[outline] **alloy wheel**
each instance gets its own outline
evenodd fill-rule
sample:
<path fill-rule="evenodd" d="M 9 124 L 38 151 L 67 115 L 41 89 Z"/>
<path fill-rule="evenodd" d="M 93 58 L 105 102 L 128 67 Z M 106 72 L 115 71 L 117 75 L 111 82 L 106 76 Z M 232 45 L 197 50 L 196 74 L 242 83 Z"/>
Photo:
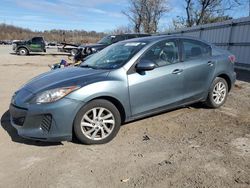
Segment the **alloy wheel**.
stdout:
<path fill-rule="evenodd" d="M 226 95 L 227 91 L 226 86 L 223 82 L 218 82 L 214 87 L 212 97 L 213 97 L 213 101 L 217 104 L 219 105 L 220 104 L 225 100 Z"/>
<path fill-rule="evenodd" d="M 84 135 L 88 138 L 92 140 L 102 140 L 109 136 L 112 132 L 115 126 L 115 120 L 114 116 L 108 109 L 101 107 L 95 107 L 85 113 L 81 121 L 81 130 Z"/>

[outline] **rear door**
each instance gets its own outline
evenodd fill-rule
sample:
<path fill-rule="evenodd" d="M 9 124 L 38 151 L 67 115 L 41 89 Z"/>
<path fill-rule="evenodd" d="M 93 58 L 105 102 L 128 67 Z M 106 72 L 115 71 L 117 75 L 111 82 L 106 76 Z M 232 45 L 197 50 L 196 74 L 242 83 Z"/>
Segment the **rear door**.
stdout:
<path fill-rule="evenodd" d="M 187 102 L 201 99 L 207 91 L 210 84 L 211 83 L 215 68 L 214 61 L 212 57 L 212 53 L 211 46 L 210 46 L 205 43 L 196 40 L 186 39 L 181 39 L 182 53 L 182 59 L 185 66 L 184 67 L 183 75 L 184 77 L 184 88 L 183 92 L 184 102 Z"/>
<path fill-rule="evenodd" d="M 128 74 L 128 80 L 130 100 L 132 115 L 135 116 L 145 113 L 150 112 L 151 110 L 163 108 L 170 106 L 177 105 L 181 103 L 183 90 L 183 76 L 182 72 L 184 63 L 180 62 L 178 50 L 178 42 L 175 40 L 164 40 L 154 45 L 148 50 L 144 54 L 140 59 L 145 59 L 154 62 L 157 66 L 154 70 L 148 71 L 141 73 L 135 71 Z"/>

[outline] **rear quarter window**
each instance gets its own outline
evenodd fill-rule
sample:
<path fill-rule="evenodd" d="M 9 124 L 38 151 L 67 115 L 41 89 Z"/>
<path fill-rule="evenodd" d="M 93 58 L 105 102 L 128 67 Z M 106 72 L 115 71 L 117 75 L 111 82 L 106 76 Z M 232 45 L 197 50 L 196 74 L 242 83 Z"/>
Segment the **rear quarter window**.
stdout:
<path fill-rule="evenodd" d="M 188 60 L 192 59 L 203 58 L 210 57 L 212 52 L 211 47 L 208 45 L 199 41 L 191 40 L 187 39 L 183 39 L 185 40 L 182 40 L 183 48 L 183 56 L 184 60 Z"/>
<path fill-rule="evenodd" d="M 230 53 L 226 50 L 219 48 L 221 47 L 213 46 L 212 49 L 212 55 L 215 56 L 226 55 L 224 54 L 229 55 Z"/>

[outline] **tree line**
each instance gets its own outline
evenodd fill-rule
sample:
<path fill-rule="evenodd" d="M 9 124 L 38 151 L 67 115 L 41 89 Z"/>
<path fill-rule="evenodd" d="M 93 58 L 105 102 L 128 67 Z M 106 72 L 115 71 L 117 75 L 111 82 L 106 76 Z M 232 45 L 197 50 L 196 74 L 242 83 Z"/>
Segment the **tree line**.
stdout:
<path fill-rule="evenodd" d="M 53 30 L 37 31 L 33 31 L 29 29 L 26 29 L 10 25 L 4 24 L 0 24 L 0 40 L 24 40 L 29 39 L 35 36 L 43 36 L 46 41 L 66 42 L 69 43 L 80 43 L 78 44 L 87 43 L 93 43 L 97 41 L 104 36 L 104 33 L 100 32 L 90 31 L 90 32 L 83 30 Z"/>

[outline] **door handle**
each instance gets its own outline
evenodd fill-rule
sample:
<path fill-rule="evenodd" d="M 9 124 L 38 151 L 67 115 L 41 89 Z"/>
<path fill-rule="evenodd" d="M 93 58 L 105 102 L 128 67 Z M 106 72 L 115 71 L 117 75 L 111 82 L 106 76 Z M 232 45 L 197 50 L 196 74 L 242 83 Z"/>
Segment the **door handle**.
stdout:
<path fill-rule="evenodd" d="M 207 65 L 208 63 L 208 66 L 212 66 L 210 67 L 214 66 L 214 62 L 212 61 L 208 61 Z"/>
<path fill-rule="evenodd" d="M 174 74 L 180 74 L 182 71 L 183 73 L 183 69 L 176 69 L 171 73 Z"/>

